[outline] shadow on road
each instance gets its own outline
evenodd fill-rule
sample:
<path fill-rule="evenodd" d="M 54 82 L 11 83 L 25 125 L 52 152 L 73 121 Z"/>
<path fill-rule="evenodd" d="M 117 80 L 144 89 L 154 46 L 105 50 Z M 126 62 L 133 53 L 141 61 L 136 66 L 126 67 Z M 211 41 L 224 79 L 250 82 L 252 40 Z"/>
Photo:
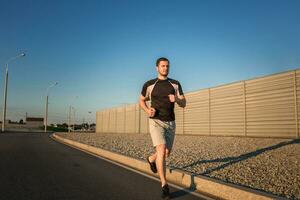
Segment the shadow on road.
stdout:
<path fill-rule="evenodd" d="M 185 195 L 189 195 L 188 194 L 195 191 L 195 188 L 186 188 L 179 190 L 175 191 L 170 194 L 171 199 L 175 199 L 181 197 Z"/>

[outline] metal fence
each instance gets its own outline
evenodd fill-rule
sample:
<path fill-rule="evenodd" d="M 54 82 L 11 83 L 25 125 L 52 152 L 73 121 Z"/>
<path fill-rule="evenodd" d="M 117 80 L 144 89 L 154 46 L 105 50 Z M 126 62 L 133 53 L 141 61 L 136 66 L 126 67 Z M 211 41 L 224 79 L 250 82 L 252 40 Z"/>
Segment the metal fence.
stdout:
<path fill-rule="evenodd" d="M 272 137 L 299 138 L 300 75 L 300 69 L 290 71 L 224 85 L 192 92 L 186 93 L 187 106 L 183 109 L 175 105 L 176 123 L 176 134 L 214 135 L 239 136 Z M 138 104 L 133 104 L 120 107 L 107 109 L 97 112 L 96 121 L 96 132 L 115 133 L 149 133 L 148 118 L 143 110 L 140 109 Z"/>

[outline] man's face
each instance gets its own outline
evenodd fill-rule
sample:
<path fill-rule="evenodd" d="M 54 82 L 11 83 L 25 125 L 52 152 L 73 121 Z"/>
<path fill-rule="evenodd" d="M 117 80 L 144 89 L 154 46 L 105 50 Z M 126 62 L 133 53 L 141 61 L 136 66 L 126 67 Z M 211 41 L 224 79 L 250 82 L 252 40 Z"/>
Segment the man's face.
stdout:
<path fill-rule="evenodd" d="M 167 61 L 160 61 L 157 67 L 157 69 L 158 73 L 162 76 L 167 76 L 169 72 L 169 62 Z"/>

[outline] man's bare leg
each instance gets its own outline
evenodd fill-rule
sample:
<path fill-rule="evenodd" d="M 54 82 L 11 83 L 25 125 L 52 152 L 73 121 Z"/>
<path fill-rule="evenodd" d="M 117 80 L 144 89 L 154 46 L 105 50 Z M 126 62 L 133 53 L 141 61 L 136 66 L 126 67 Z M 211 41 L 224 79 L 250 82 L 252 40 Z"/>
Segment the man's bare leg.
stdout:
<path fill-rule="evenodd" d="M 149 156 L 149 161 L 152 162 L 156 162 L 157 154 L 157 152 Z M 165 159 L 167 159 L 168 158 L 170 154 L 170 149 L 169 151 L 166 147 L 165 154 Z"/>
<path fill-rule="evenodd" d="M 155 162 L 157 157 L 157 153 L 155 153 L 150 156 L 149 157 L 149 161 L 151 162 Z"/>
<path fill-rule="evenodd" d="M 169 156 L 171 151 L 167 148 L 165 150 L 165 158 L 166 160 Z"/>
<path fill-rule="evenodd" d="M 161 144 L 156 146 L 156 164 L 159 176 L 161 181 L 161 185 L 163 186 L 167 184 L 166 177 L 165 169 L 166 169 L 165 155 L 166 151 L 166 146 L 165 144 Z"/>

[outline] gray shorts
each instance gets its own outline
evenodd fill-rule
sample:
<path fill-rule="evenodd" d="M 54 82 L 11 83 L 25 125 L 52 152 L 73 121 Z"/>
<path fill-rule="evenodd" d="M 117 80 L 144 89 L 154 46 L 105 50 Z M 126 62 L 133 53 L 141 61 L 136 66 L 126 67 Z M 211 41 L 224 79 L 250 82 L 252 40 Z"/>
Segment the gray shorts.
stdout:
<path fill-rule="evenodd" d="M 161 144 L 165 144 L 167 149 L 170 150 L 172 149 L 173 143 L 174 142 L 176 126 L 175 121 L 162 121 L 158 119 L 153 119 L 149 118 L 149 127 L 150 133 L 154 147 Z"/>

